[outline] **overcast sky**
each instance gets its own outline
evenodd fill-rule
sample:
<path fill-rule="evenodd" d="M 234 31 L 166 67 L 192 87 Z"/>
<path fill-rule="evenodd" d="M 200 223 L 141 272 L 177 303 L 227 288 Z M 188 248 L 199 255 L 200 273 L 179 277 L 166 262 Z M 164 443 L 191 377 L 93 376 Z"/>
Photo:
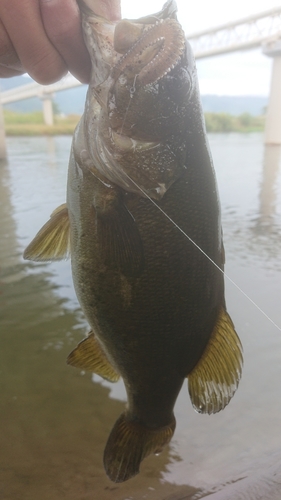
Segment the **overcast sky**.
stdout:
<path fill-rule="evenodd" d="M 271 68 L 272 60 L 262 55 L 261 50 L 257 49 L 251 51 L 235 53 L 197 61 L 197 64 L 201 93 L 206 94 L 233 95 L 259 95 L 266 96 L 269 92 Z M 177 0 L 178 10 L 178 18 L 186 33 L 192 33 L 239 19 L 277 7 L 281 6 L 281 0 L 235 0 L 231 2 L 224 0 Z M 164 2 L 160 0 L 141 0 L 137 2 L 130 0 L 121 0 L 123 17 L 133 18 L 149 14 L 160 10 Z"/>

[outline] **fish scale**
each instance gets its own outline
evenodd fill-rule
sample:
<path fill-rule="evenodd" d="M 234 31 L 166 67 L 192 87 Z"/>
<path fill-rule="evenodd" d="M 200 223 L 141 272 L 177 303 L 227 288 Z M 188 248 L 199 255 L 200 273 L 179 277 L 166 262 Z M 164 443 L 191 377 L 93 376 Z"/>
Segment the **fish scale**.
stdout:
<path fill-rule="evenodd" d="M 226 310 L 224 294 L 224 258 L 217 187 L 202 114 L 194 60 L 189 46 L 176 19 L 175 1 L 168 1 L 159 13 L 138 20 L 114 23 L 96 16 L 91 9 L 91 0 L 79 1 L 85 40 L 92 59 L 92 75 L 83 116 L 75 131 L 70 155 L 66 204 L 58 207 L 24 252 L 24 257 L 33 260 L 58 260 L 70 253 L 74 288 L 90 327 L 89 335 L 69 354 L 68 363 L 78 368 L 92 371 L 113 382 L 123 377 L 128 399 L 127 407 L 114 425 L 105 447 L 104 466 L 108 477 L 115 482 L 123 482 L 135 476 L 139 471 L 141 461 L 151 453 L 158 453 L 171 441 L 176 425 L 173 409 L 179 392 L 186 378 L 192 404 L 199 413 L 216 413 L 227 405 L 238 387 L 242 368 L 242 347 L 231 319 Z M 138 53 L 144 30 L 152 41 L 158 39 L 161 19 L 161 36 L 169 38 L 172 30 L 179 45 L 174 61 L 170 44 L 159 46 L 159 50 L 166 50 L 166 64 L 161 52 L 161 67 L 150 68 L 156 49 L 144 51 L 140 63 L 144 72 L 149 69 L 149 83 L 138 82 L 139 70 Z M 117 51 L 118 46 L 126 53 L 121 56 Z"/>

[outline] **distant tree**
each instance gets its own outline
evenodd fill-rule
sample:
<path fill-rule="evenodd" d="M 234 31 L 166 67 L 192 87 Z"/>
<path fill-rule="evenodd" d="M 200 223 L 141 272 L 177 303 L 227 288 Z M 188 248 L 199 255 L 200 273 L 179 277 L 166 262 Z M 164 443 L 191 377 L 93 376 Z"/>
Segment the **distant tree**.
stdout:
<path fill-rule="evenodd" d="M 235 121 L 235 117 L 232 116 L 226 113 L 205 113 L 206 128 L 208 132 L 227 132 L 232 131 L 235 129 L 234 125 Z"/>
<path fill-rule="evenodd" d="M 254 117 L 248 113 L 244 113 L 239 116 L 239 120 L 242 126 L 243 127 L 247 127 L 252 126 L 254 121 Z"/>
<path fill-rule="evenodd" d="M 54 115 L 59 115 L 60 113 L 60 111 L 58 103 L 53 100 L 52 101 L 52 106 Z"/>
<path fill-rule="evenodd" d="M 207 132 L 241 132 L 262 131 L 264 127 L 264 116 L 253 116 L 248 113 L 244 113 L 239 116 L 235 116 L 225 113 L 209 113 L 205 112 L 205 120 Z"/>

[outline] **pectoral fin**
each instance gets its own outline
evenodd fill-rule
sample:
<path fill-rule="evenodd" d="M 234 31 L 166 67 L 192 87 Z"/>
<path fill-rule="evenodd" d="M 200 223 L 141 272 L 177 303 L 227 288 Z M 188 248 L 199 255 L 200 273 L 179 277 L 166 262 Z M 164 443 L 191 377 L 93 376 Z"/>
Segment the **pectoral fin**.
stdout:
<path fill-rule="evenodd" d="M 221 410 L 227 405 L 237 389 L 241 375 L 243 361 L 242 352 L 242 346 L 231 319 L 226 311 L 222 309 L 209 341 L 202 356 L 197 364 L 188 376 L 188 384 L 189 392 L 193 407 L 197 412 L 210 414 L 215 413 Z"/>
<path fill-rule="evenodd" d="M 67 363 L 77 368 L 78 368 L 95 373 L 108 380 L 111 382 L 116 382 L 120 378 L 119 374 L 115 371 L 108 360 L 106 355 L 103 350 L 95 336 L 93 332 L 90 332 L 88 336 L 78 344 L 76 348 L 70 353 L 67 359 Z"/>
<path fill-rule="evenodd" d="M 118 269 L 126 276 L 138 276 L 142 269 L 144 260 L 143 253 L 143 247 L 141 237 L 139 233 L 138 227 L 133 217 L 124 204 L 121 202 L 113 206 L 108 211 L 97 211 L 97 233 L 101 248 L 101 253 L 105 262 L 109 267 Z"/>
<path fill-rule="evenodd" d="M 46 224 L 42 227 L 35 237 L 27 247 L 24 253 L 24 259 L 36 261 L 48 261 L 61 260 L 68 257 L 70 252 L 70 229 L 67 205 L 63 204 L 54 210 Z"/>

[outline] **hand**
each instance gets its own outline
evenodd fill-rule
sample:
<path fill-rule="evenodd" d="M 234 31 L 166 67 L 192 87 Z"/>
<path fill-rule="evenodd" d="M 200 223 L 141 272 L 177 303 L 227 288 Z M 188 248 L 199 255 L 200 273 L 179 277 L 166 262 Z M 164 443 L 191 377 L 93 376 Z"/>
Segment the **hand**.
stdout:
<path fill-rule="evenodd" d="M 69 71 L 84 84 L 89 82 L 91 67 L 89 55 L 84 43 L 79 10 L 76 0 L 0 0 L 0 77 L 10 77 L 22 74 L 26 72 L 37 82 L 43 84 L 49 84 L 59 80 Z M 95 4 L 95 13 L 113 20 L 120 18 L 120 0 L 91 0 L 91 5 Z"/>

